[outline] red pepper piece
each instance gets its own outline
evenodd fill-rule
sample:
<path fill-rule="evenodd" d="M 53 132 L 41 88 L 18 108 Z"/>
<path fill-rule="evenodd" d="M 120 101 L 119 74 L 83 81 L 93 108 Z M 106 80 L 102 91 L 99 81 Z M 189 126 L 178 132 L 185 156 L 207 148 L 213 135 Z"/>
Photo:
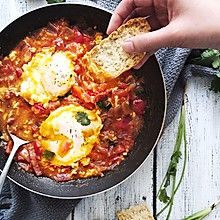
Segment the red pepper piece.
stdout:
<path fill-rule="evenodd" d="M 33 145 L 35 152 L 37 156 L 40 156 L 42 152 L 41 151 L 41 146 L 39 141 L 37 140 L 36 139 L 33 143 Z"/>
<path fill-rule="evenodd" d="M 18 68 L 17 68 L 15 72 L 18 78 L 20 78 L 22 75 L 22 70 Z"/>
<path fill-rule="evenodd" d="M 122 129 L 127 130 L 129 128 L 129 124 L 130 120 L 129 118 L 121 118 L 120 120 L 116 122 L 116 126 L 118 129 Z"/>
<path fill-rule="evenodd" d="M 83 34 L 79 31 L 77 27 L 74 27 L 75 34 L 74 41 L 77 43 L 84 43 L 84 38 Z"/>
<path fill-rule="evenodd" d="M 140 99 L 136 99 L 134 100 L 133 100 L 132 104 L 132 108 L 136 114 L 140 115 L 144 114 L 146 105 L 146 102 L 144 100 Z"/>

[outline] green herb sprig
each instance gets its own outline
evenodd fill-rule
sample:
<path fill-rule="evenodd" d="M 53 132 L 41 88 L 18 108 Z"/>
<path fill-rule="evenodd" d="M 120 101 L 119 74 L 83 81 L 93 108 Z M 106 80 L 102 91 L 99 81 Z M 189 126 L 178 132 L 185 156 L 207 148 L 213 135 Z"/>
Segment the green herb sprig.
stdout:
<path fill-rule="evenodd" d="M 192 63 L 209 67 L 213 67 L 215 69 L 219 69 L 219 73 L 217 73 L 215 77 L 213 79 L 211 83 L 210 91 L 211 90 L 215 92 L 220 92 L 220 51 L 215 49 L 207 49 L 199 56 L 201 57 L 197 57 L 193 59 L 192 58 Z"/>
<path fill-rule="evenodd" d="M 55 153 L 51 151 L 47 150 L 45 150 L 43 156 L 45 159 L 51 161 L 55 155 Z"/>
<path fill-rule="evenodd" d="M 186 217 L 183 219 L 181 220 L 201 220 L 205 217 L 210 214 L 213 209 L 220 203 L 220 197 L 216 202 L 209 207 L 199 211 L 187 217 Z"/>
<path fill-rule="evenodd" d="M 157 217 L 161 214 L 169 207 L 169 209 L 167 215 L 166 220 L 168 220 L 171 214 L 172 209 L 173 205 L 174 197 L 182 181 L 184 174 L 186 166 L 187 152 L 186 131 L 185 122 L 185 109 L 184 102 L 181 109 L 180 119 L 179 121 L 178 132 L 177 137 L 174 149 L 168 169 L 164 178 L 160 186 L 157 194 L 157 198 L 162 202 L 166 204 L 156 215 Z M 182 140 L 183 138 L 184 144 L 184 156 L 183 167 L 182 169 L 180 178 L 176 186 L 176 180 L 177 166 L 182 155 L 180 148 L 181 146 Z M 171 194 L 172 195 L 168 196 L 166 188 L 171 184 L 172 186 Z"/>
<path fill-rule="evenodd" d="M 85 126 L 89 125 L 91 122 L 89 118 L 88 119 L 88 114 L 84 112 L 77 112 L 77 115 L 76 113 L 75 117 L 77 121 L 78 122 L 82 125 Z"/>

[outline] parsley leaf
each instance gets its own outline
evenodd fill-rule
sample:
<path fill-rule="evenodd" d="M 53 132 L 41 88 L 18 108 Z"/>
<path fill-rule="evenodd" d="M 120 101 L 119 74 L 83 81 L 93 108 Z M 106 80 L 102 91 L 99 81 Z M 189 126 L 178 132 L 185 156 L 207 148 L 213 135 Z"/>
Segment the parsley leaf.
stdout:
<path fill-rule="evenodd" d="M 220 70 L 220 51 L 215 49 L 207 49 L 202 53 L 200 57 L 195 57 L 197 58 L 192 59 L 192 63 L 205 66 L 212 67 L 215 69 L 219 69 Z M 220 72 L 212 79 L 210 90 L 214 91 L 215 93 L 220 92 Z"/>
<path fill-rule="evenodd" d="M 164 203 L 167 203 L 170 199 L 170 197 L 168 196 L 165 188 L 161 189 L 159 196 L 159 200 Z"/>
<path fill-rule="evenodd" d="M 197 58 L 192 59 L 192 63 L 196 64 L 210 67 L 212 66 L 214 68 L 218 68 L 220 65 L 220 51 L 219 51 L 215 49 L 208 49 L 206 50 L 202 53 L 200 57 L 195 57 Z"/>
<path fill-rule="evenodd" d="M 99 100 L 101 101 L 96 102 L 97 105 L 100 109 L 108 111 L 112 106 L 112 105 L 109 101 L 105 101 Z"/>
<path fill-rule="evenodd" d="M 48 4 L 57 3 L 66 2 L 66 0 L 46 0 Z"/>
<path fill-rule="evenodd" d="M 86 126 L 90 124 L 91 122 L 89 118 L 88 119 L 88 114 L 84 112 L 77 112 L 77 115 L 76 113 L 75 117 L 77 121 L 78 122 L 82 124 L 80 125 Z"/>
<path fill-rule="evenodd" d="M 50 161 L 52 160 L 55 155 L 55 153 L 48 150 L 45 150 L 43 156 L 44 158 Z"/>

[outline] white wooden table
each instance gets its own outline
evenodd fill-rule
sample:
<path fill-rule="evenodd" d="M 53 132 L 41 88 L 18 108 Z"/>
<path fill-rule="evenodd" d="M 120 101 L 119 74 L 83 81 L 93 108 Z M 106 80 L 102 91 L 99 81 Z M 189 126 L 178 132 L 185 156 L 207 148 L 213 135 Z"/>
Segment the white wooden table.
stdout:
<path fill-rule="evenodd" d="M 189 79 L 186 94 L 186 120 L 187 130 L 188 152 L 186 172 L 182 183 L 175 197 L 173 210 L 170 219 L 175 220 L 180 219 L 199 210 L 209 206 L 220 196 L 220 100 L 220 94 L 216 94 L 208 90 L 211 80 L 210 78 L 200 78 L 198 77 Z M 68 220 L 72 219 L 77 220 L 112 220 L 116 219 L 116 212 L 122 209 L 145 201 L 151 211 L 160 210 L 163 205 L 155 199 L 155 194 L 165 174 L 175 142 L 176 134 L 178 125 L 179 115 L 177 115 L 173 122 L 166 128 L 162 137 L 156 149 L 157 153 L 157 157 L 152 154 L 149 158 L 135 174 L 122 184 L 104 193 L 88 198 L 82 200 L 78 205 L 75 210 L 68 218 Z M 42 5 L 46 4 L 46 0 L 0 0 L 0 30 L 4 28 L 9 22 L 28 11 Z M 220 219 L 220 205 L 205 219 L 215 220 Z M 165 219 L 166 215 L 162 215 L 157 220 Z"/>

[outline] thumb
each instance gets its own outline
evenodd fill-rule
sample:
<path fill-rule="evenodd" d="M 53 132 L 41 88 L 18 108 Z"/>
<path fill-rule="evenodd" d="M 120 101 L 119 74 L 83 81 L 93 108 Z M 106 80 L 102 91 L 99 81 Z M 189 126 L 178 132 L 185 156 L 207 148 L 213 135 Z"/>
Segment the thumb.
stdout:
<path fill-rule="evenodd" d="M 129 53 L 145 52 L 158 50 L 159 48 L 166 47 L 174 47 L 178 46 L 177 43 L 176 39 L 177 39 L 176 35 L 169 25 L 167 25 L 167 26 L 152 32 L 147 33 L 143 34 L 127 39 L 124 41 L 122 46 L 125 51 Z"/>

